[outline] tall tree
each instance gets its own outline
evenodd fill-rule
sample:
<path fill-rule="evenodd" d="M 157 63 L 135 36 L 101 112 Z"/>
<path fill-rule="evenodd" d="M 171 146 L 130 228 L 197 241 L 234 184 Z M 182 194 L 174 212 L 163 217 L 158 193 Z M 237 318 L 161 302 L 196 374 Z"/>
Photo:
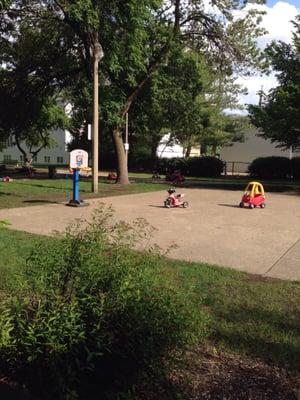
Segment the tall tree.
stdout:
<path fill-rule="evenodd" d="M 30 164 L 33 158 L 43 148 L 54 144 L 49 134 L 51 128 L 65 128 L 68 124 L 68 120 L 61 102 L 57 100 L 61 87 L 68 85 L 71 81 L 73 76 L 79 72 L 78 66 L 74 66 L 74 56 L 71 50 L 73 46 L 72 39 L 54 19 L 50 25 L 48 20 L 40 18 L 33 21 L 25 18 L 15 21 L 15 8 L 11 8 L 10 13 L 2 12 L 0 50 L 2 63 L 0 67 L 0 137 L 4 139 L 11 135 L 24 157 L 25 162 Z M 18 9 L 16 15 L 20 15 Z M 25 15 L 27 10 L 23 10 Z"/>
<path fill-rule="evenodd" d="M 292 45 L 280 41 L 272 43 L 266 50 L 266 54 L 279 82 L 279 86 L 273 89 L 269 92 L 259 106 L 253 105 L 249 105 L 249 112 L 252 123 L 261 130 L 260 136 L 270 140 L 278 145 L 278 147 L 300 149 L 300 17 L 298 17 L 294 23 L 295 29 Z"/>
<path fill-rule="evenodd" d="M 87 77 L 91 80 L 93 60 L 97 51 L 102 47 L 105 56 L 102 63 L 101 72 L 105 77 L 106 85 L 104 89 L 106 102 L 104 106 L 102 115 L 112 132 L 118 159 L 118 178 L 121 183 L 128 183 L 128 174 L 123 139 L 125 113 L 129 111 L 144 87 L 161 64 L 165 62 L 173 46 L 179 44 L 185 48 L 191 48 L 205 55 L 208 61 L 230 74 L 234 71 L 244 71 L 256 64 L 259 53 L 256 47 L 255 38 L 263 32 L 258 26 L 260 15 L 252 10 L 247 13 L 243 10 L 239 2 L 215 0 L 209 8 L 202 1 L 168 0 L 109 0 L 64 0 L 15 0 L 11 5 L 9 12 L 13 12 L 15 16 L 22 17 L 55 19 L 71 31 L 76 41 L 72 52 L 77 55 L 77 62 L 83 66 Z"/>

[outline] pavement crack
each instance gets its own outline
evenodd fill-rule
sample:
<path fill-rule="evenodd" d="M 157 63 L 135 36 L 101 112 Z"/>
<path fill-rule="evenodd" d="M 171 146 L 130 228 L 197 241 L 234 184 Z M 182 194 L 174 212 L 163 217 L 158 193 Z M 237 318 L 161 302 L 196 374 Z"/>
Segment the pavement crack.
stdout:
<path fill-rule="evenodd" d="M 300 243 L 300 237 L 296 242 L 291 245 L 271 266 L 262 276 L 266 276 L 282 259 L 299 243 Z"/>

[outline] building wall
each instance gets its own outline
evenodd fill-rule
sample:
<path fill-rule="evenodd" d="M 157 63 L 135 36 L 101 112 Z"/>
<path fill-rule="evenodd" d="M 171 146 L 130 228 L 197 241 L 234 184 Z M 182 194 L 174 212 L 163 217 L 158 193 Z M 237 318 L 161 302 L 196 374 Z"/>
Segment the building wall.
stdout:
<path fill-rule="evenodd" d="M 180 158 L 184 157 L 184 149 L 180 144 L 176 144 L 166 145 L 168 142 L 170 136 L 171 135 L 167 134 L 162 139 L 157 149 L 157 156 L 160 158 L 173 158 L 180 157 Z M 191 157 L 200 156 L 200 145 L 199 148 L 192 148 L 190 155 Z"/>
<path fill-rule="evenodd" d="M 220 154 L 221 159 L 227 162 L 227 168 L 230 173 L 233 167 L 234 172 L 246 172 L 249 164 L 255 159 L 259 157 L 277 156 L 290 157 L 292 153 L 288 150 L 282 150 L 275 147 L 275 144 L 256 135 L 257 131 L 256 129 L 248 129 L 245 135 L 245 142 L 241 143 L 235 143 L 231 146 L 225 147 L 221 149 Z M 294 156 L 299 156 L 299 153 L 294 153 Z M 234 166 L 231 164 L 234 163 Z"/>
<path fill-rule="evenodd" d="M 51 135 L 52 139 L 54 139 L 57 144 L 50 148 L 45 148 L 40 151 L 37 156 L 34 160 L 34 163 L 49 165 L 50 164 L 69 164 L 69 153 L 67 150 L 67 144 L 69 140 L 69 133 L 61 129 L 51 131 Z M 13 138 L 9 138 L 7 147 L 0 151 L 0 162 L 4 162 L 9 159 L 12 161 L 16 161 L 21 164 L 23 160 L 22 154 L 14 143 Z"/>

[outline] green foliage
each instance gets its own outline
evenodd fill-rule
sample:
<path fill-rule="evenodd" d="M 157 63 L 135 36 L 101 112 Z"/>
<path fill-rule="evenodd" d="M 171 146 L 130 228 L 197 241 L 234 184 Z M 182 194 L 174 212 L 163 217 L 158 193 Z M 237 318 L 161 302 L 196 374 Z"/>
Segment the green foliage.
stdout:
<path fill-rule="evenodd" d="M 283 179 L 287 178 L 291 176 L 291 164 L 289 159 L 285 157 L 274 156 L 270 157 L 264 157 L 258 158 L 252 161 L 252 162 L 249 166 L 249 172 L 251 176 L 256 177 L 267 179 L 279 179 L 283 178 Z"/>
<path fill-rule="evenodd" d="M 39 246 L 32 254 L 27 263 L 24 286 L 17 291 L 5 293 L 5 300 L 0 303 L 0 362 L 3 369 L 15 371 L 28 387 L 32 388 L 43 398 L 70 399 L 72 394 L 84 392 L 84 399 L 89 398 L 89 388 L 93 387 L 99 397 L 104 396 L 107 390 L 124 390 L 138 370 L 160 365 L 162 359 L 169 359 L 172 351 L 205 336 L 207 326 L 207 315 L 196 309 L 189 300 L 189 290 L 182 291 L 170 270 L 167 280 L 160 268 L 161 255 L 154 249 L 139 253 L 130 249 L 133 243 L 144 243 L 151 230 L 143 221 L 138 220 L 131 226 L 124 223 L 112 223 L 111 210 L 101 208 L 90 223 L 80 221 L 55 240 Z"/>
<path fill-rule="evenodd" d="M 295 149 L 300 148 L 300 65 L 300 48 L 299 44 L 300 40 L 300 28 L 299 17 L 294 23 L 296 30 L 294 36 L 293 44 L 287 44 L 283 42 L 273 42 L 266 50 L 266 55 L 276 73 L 280 85 L 272 90 L 265 97 L 260 106 L 249 106 L 250 117 L 253 124 L 263 131 L 261 136 L 277 143 L 278 147 Z"/>
<path fill-rule="evenodd" d="M 300 157 L 296 157 L 292 159 L 291 158 L 290 164 L 291 162 L 291 169 L 293 178 L 296 179 L 300 180 Z"/>
<path fill-rule="evenodd" d="M 188 159 L 186 161 L 187 174 L 190 176 L 203 177 L 218 177 L 222 174 L 224 167 L 223 161 L 215 157 L 210 157 L 191 157 Z"/>
<path fill-rule="evenodd" d="M 223 171 L 224 167 L 223 161 L 215 157 L 208 157 L 205 156 L 201 157 L 191 157 L 186 159 L 180 158 L 162 158 L 157 160 L 157 170 L 161 173 L 172 172 L 176 170 L 180 170 L 185 176 L 198 177 L 217 177 L 221 175 Z"/>

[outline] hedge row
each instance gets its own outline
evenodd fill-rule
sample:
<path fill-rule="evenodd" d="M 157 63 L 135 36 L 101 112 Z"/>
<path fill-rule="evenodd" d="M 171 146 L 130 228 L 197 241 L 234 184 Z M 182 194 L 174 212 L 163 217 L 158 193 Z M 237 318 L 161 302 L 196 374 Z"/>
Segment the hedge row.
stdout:
<path fill-rule="evenodd" d="M 248 169 L 249 172 L 252 177 L 267 179 L 287 179 L 285 178 L 294 179 L 300 179 L 300 157 L 293 158 L 291 160 L 285 157 L 274 156 L 270 157 L 263 157 L 255 159 L 250 165 Z"/>

